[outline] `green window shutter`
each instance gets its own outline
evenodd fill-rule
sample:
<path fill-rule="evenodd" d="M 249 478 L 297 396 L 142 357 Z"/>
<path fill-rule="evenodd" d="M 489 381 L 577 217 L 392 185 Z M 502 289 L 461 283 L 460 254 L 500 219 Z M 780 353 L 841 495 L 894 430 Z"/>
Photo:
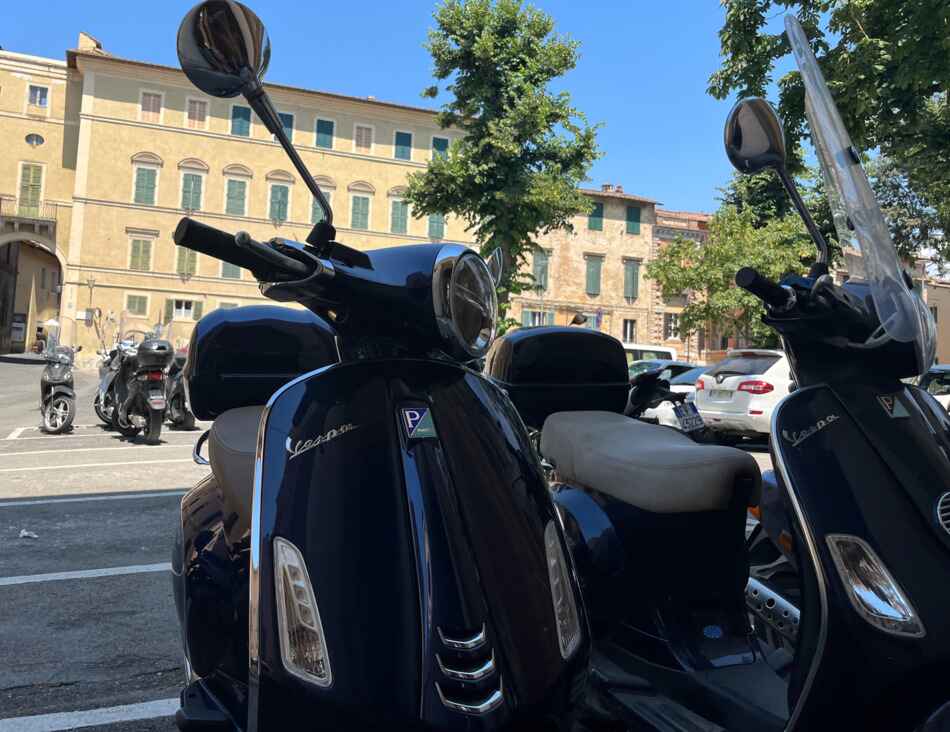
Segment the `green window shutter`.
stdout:
<path fill-rule="evenodd" d="M 353 196 L 352 200 L 351 223 L 351 228 L 366 230 L 369 228 L 369 198 L 362 196 Z"/>
<path fill-rule="evenodd" d="M 148 271 L 150 267 L 151 251 L 151 242 L 148 240 L 141 240 L 137 239 L 132 241 L 132 245 L 130 267 L 131 270 L 142 271 Z"/>
<path fill-rule="evenodd" d="M 588 230 L 603 231 L 604 204 L 600 202 L 597 202 L 589 216 L 588 223 Z"/>
<path fill-rule="evenodd" d="M 250 137 L 251 115 L 251 110 L 249 107 L 237 106 L 232 107 L 231 130 L 231 135 Z"/>
<path fill-rule="evenodd" d="M 229 262 L 222 262 L 222 266 L 221 277 L 227 279 L 241 279 L 241 268 Z"/>
<path fill-rule="evenodd" d="M 390 229 L 392 233 L 402 234 L 406 234 L 408 230 L 408 202 L 401 200 L 393 200 L 391 204 L 391 225 Z"/>
<path fill-rule="evenodd" d="M 635 235 L 640 234 L 641 208 L 637 206 L 627 206 L 626 211 L 626 233 Z"/>
<path fill-rule="evenodd" d="M 396 159 L 407 160 L 411 160 L 412 134 L 405 132 L 395 132 L 395 147 L 394 156 Z"/>
<path fill-rule="evenodd" d="M 315 197 L 312 199 L 311 216 L 311 223 L 314 225 L 324 220 L 325 216 L 322 208 Z M 324 191 L 321 187 L 321 191 L 329 204 L 332 206 L 332 192 Z"/>
<path fill-rule="evenodd" d="M 192 311 L 193 315 L 193 320 L 197 321 L 201 319 L 203 311 L 203 302 L 199 301 L 193 302 L 193 307 Z"/>
<path fill-rule="evenodd" d="M 284 133 L 289 141 L 293 142 L 293 133 L 294 115 L 287 113 L 278 113 Z"/>
<path fill-rule="evenodd" d="M 155 197 L 157 170 L 153 168 L 146 168 L 138 167 L 136 172 L 134 203 L 149 205 L 155 205 Z"/>
<path fill-rule="evenodd" d="M 40 165 L 28 164 L 22 166 L 20 189 L 20 198 L 19 207 L 28 215 L 37 215 L 40 202 L 42 186 L 42 168 Z"/>
<path fill-rule="evenodd" d="M 181 209 L 188 211 L 199 211 L 201 207 L 202 181 L 202 176 L 197 174 L 189 173 L 183 174 L 182 193 L 182 198 Z"/>
<path fill-rule="evenodd" d="M 174 315 L 174 299 L 166 299 L 165 304 L 165 316 L 164 321 L 166 324 L 172 322 Z"/>
<path fill-rule="evenodd" d="M 444 237 L 445 229 L 445 218 L 443 214 L 433 214 L 429 216 L 428 223 L 428 236 L 432 239 L 440 240 Z"/>
<path fill-rule="evenodd" d="M 533 262 L 534 289 L 543 291 L 547 289 L 548 285 L 548 272 L 549 256 L 547 252 L 543 250 L 535 250 Z"/>
<path fill-rule="evenodd" d="M 195 275 L 197 268 L 197 252 L 183 247 L 178 247 L 176 270 L 178 274 L 189 275 Z"/>
<path fill-rule="evenodd" d="M 531 327 L 531 311 L 527 310 L 522 310 L 522 327 Z"/>
<path fill-rule="evenodd" d="M 246 181 L 240 180 L 228 179 L 226 192 L 226 213 L 230 215 L 240 216 L 244 216 L 246 211 Z"/>
<path fill-rule="evenodd" d="M 547 311 L 544 317 L 545 325 L 552 326 L 555 324 L 555 313 L 551 311 Z"/>
<path fill-rule="evenodd" d="M 270 220 L 287 221 L 288 209 L 289 190 L 288 186 L 274 184 L 271 188 L 269 215 Z"/>
<path fill-rule="evenodd" d="M 332 149 L 333 145 L 334 129 L 334 122 L 329 120 L 324 120 L 318 119 L 316 123 L 316 147 L 328 149 Z"/>
<path fill-rule="evenodd" d="M 434 137 L 432 141 L 433 153 L 433 158 L 438 157 L 443 159 L 448 157 L 449 140 L 446 138 Z"/>
<path fill-rule="evenodd" d="M 624 260 L 624 297 L 628 299 L 637 299 L 639 292 L 639 285 L 640 263 L 635 260 Z"/>
<path fill-rule="evenodd" d="M 595 296 L 600 294 L 601 280 L 601 273 L 603 258 L 598 256 L 590 256 L 586 258 L 586 292 L 588 295 Z"/>

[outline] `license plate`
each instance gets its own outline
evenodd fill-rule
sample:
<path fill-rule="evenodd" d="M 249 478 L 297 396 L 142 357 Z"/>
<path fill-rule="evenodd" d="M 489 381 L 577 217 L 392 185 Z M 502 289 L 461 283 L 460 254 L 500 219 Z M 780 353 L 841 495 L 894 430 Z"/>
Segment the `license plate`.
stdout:
<path fill-rule="evenodd" d="M 705 424 L 694 403 L 686 403 L 674 405 L 674 413 L 678 421 L 683 432 L 691 432 L 703 428 Z"/>
<path fill-rule="evenodd" d="M 710 399 L 718 401 L 728 401 L 732 399 L 733 393 L 731 390 L 714 389 L 710 391 Z"/>

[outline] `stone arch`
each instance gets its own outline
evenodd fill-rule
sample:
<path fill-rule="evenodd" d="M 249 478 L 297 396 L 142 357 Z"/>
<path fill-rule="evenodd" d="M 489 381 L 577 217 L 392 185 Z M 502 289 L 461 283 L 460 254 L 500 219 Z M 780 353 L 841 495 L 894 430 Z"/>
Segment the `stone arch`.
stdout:
<path fill-rule="evenodd" d="M 152 152 L 142 151 L 131 156 L 131 163 L 136 164 L 136 163 L 143 164 L 154 165 L 160 167 L 164 165 L 162 158 Z"/>
<path fill-rule="evenodd" d="M 66 259 L 53 241 L 45 236 L 27 231 L 14 231 L 0 234 L 0 251 L 3 251 L 4 247 L 16 242 L 25 242 L 47 253 L 55 258 L 59 267 L 61 289 L 55 318 L 64 326 L 61 332 L 65 341 L 74 343 L 76 335 L 75 318 L 68 318 L 73 322 L 68 331 L 64 319 L 65 305 L 65 285 L 67 269 L 67 263 Z M 27 330 L 26 337 L 26 347 L 32 346 L 31 333 Z"/>
<path fill-rule="evenodd" d="M 222 175 L 252 178 L 253 176 L 253 171 L 249 168 L 241 164 L 229 164 L 223 168 Z"/>
<path fill-rule="evenodd" d="M 375 195 L 376 189 L 368 182 L 360 180 L 361 181 L 356 181 L 348 185 L 347 190 L 351 192 L 364 193 Z"/>
<path fill-rule="evenodd" d="M 389 189 L 386 196 L 391 197 L 400 198 L 405 196 L 409 189 L 405 186 L 396 186 Z"/>
<path fill-rule="evenodd" d="M 330 190 L 336 188 L 336 182 L 331 177 L 323 175 L 317 175 L 314 179 L 317 184 L 321 190 Z"/>
<path fill-rule="evenodd" d="M 198 170 L 206 173 L 210 171 L 209 166 L 201 160 L 193 157 L 191 158 L 185 158 L 178 163 L 178 168 L 183 169 Z"/>
<path fill-rule="evenodd" d="M 293 175 L 285 170 L 277 169 L 269 172 L 265 175 L 266 180 L 287 183 L 294 183 L 295 179 Z"/>

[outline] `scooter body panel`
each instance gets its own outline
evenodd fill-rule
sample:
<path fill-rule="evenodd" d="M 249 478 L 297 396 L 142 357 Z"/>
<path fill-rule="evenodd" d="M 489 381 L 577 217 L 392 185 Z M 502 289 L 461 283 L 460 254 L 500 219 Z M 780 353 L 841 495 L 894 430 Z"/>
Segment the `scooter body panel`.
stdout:
<path fill-rule="evenodd" d="M 248 730 L 289 728 L 306 718 L 318 729 L 528 729 L 540 719 L 566 719 L 570 702 L 582 688 L 587 664 L 588 642 L 579 589 L 571 583 L 583 630 L 580 646 L 565 661 L 559 648 L 544 542 L 544 528 L 558 517 L 519 416 L 501 390 L 474 372 L 444 361 L 384 360 L 333 365 L 290 383 L 271 399 L 259 439 L 251 545 L 249 659 L 249 701 L 246 714 Z M 305 559 L 323 625 L 333 682 L 323 689 L 289 673 L 281 660 L 273 564 L 273 541 L 278 536 L 293 542 Z M 471 668 L 492 658 L 496 670 L 470 687 L 446 676 L 441 665 Z M 439 691 L 452 701 L 481 701 L 499 690 L 503 702 L 482 714 L 463 714 L 444 703 Z M 471 638 L 484 629 L 486 641 L 476 652 L 453 651 L 441 638 Z M 229 710 L 236 720 L 245 716 L 242 709 Z"/>
<path fill-rule="evenodd" d="M 773 417 L 772 451 L 783 485 L 797 514 L 800 564 L 803 569 L 803 601 L 798 670 L 792 679 L 792 698 L 807 694 L 805 704 L 793 714 L 794 729 L 812 729 L 837 723 L 855 725 L 855 708 L 866 710 L 869 724 L 888 725 L 888 714 L 895 714 L 894 723 L 906 722 L 915 705 L 923 716 L 949 695 L 938 687 L 950 667 L 950 635 L 943 587 L 933 585 L 933 578 L 950 575 L 950 536 L 936 522 L 936 500 L 950 488 L 950 447 L 945 419 L 927 406 L 926 398 L 915 388 L 897 384 L 891 389 L 852 384 L 804 388 L 782 401 Z M 899 637 L 874 627 L 854 610 L 827 543 L 828 534 L 856 535 L 873 549 L 914 607 L 927 632 L 923 638 Z"/>

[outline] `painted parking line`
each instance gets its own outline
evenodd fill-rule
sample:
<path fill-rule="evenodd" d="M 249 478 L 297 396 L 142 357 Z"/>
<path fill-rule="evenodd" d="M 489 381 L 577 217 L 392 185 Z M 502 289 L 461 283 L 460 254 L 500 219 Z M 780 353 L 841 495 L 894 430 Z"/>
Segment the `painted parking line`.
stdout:
<path fill-rule="evenodd" d="M 171 563 L 163 563 L 85 570 L 5 577 L 0 577 L 0 586 L 9 586 L 57 581 L 98 578 L 116 576 L 161 572 L 171 571 Z"/>
<path fill-rule="evenodd" d="M 80 502 L 144 499 L 175 496 L 179 497 L 184 496 L 187 490 L 173 490 L 127 493 L 112 495 L 92 495 L 76 497 L 66 497 L 39 499 L 0 501 L 0 509 L 12 507 L 16 507 Z"/>
<path fill-rule="evenodd" d="M 66 448 L 69 454 L 88 452 L 126 451 L 137 449 L 145 449 L 152 450 L 166 448 L 174 448 L 178 449 L 192 447 L 186 443 L 180 444 L 146 445 L 139 444 L 131 445 L 120 445 L 113 447 L 98 447 Z M 64 452 L 63 448 L 58 449 L 40 450 L 35 450 L 12 452 L 0 452 L 0 458 L 31 455 L 54 454 L 60 454 Z"/>
<path fill-rule="evenodd" d="M 66 470 L 88 468 L 115 467 L 133 465 L 161 464 L 182 463 L 193 463 L 192 458 L 184 458 L 182 459 L 154 460 L 147 460 L 80 464 L 64 465 L 56 465 L 55 470 Z M 0 468 L 0 473 L 48 471 L 54 468 L 48 466 L 38 466 L 15 468 Z"/>
<path fill-rule="evenodd" d="M 0 732 L 57 732 L 103 725 L 168 717 L 174 716 L 180 706 L 179 699 L 174 698 L 142 703 L 81 711 L 57 713 L 16 718 L 0 719 Z"/>

